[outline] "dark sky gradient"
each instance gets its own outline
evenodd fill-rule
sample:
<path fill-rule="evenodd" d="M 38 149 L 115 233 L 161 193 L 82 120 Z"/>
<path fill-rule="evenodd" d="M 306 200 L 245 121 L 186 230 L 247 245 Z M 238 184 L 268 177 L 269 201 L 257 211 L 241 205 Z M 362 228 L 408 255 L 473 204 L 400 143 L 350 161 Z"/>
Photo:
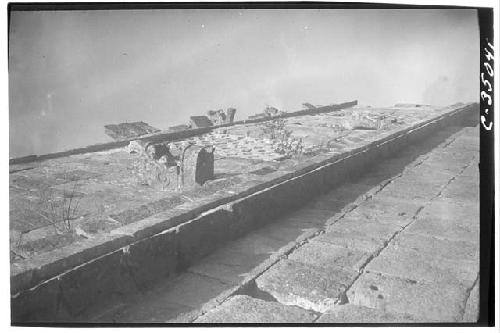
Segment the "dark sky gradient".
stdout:
<path fill-rule="evenodd" d="M 160 129 L 186 122 L 190 115 L 204 114 L 209 109 L 237 107 L 237 120 L 259 112 L 268 104 L 290 111 L 301 109 L 301 103 L 326 104 L 358 99 L 361 104 L 383 106 L 401 102 L 445 104 L 478 100 L 479 40 L 476 14 L 475 10 L 154 10 L 124 11 L 12 12 L 9 41 L 10 157 L 46 153 L 110 140 L 104 133 L 103 124 L 143 120 Z"/>

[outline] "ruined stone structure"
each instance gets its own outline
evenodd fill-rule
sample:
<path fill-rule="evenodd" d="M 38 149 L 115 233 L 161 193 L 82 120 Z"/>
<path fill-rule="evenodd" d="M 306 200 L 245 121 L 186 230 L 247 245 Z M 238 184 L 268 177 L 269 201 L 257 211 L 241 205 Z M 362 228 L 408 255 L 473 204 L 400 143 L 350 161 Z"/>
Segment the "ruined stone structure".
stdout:
<path fill-rule="evenodd" d="M 234 116 L 236 112 L 236 108 L 228 108 L 225 113 L 223 109 L 215 110 L 208 110 L 207 114 L 211 122 L 215 125 L 232 124 L 234 120 Z"/>
<path fill-rule="evenodd" d="M 184 142 L 182 143 L 153 143 L 146 140 L 135 140 L 130 142 L 128 149 L 130 153 L 137 153 L 144 164 L 152 165 L 152 167 L 141 167 L 141 173 L 155 173 L 151 175 L 141 175 L 146 177 L 148 185 L 161 185 L 163 189 L 180 189 L 204 184 L 208 180 L 213 179 L 214 175 L 214 159 L 213 155 L 214 149 L 212 146 L 199 146 Z"/>
<path fill-rule="evenodd" d="M 210 127 L 214 125 L 210 119 L 206 116 L 191 116 L 190 118 L 190 122 L 191 128 L 199 128 Z"/>
<path fill-rule="evenodd" d="M 125 123 L 105 125 L 105 133 L 112 138 L 117 141 L 135 138 L 145 135 L 155 133 L 161 131 L 158 129 L 153 127 L 146 123 L 141 121 L 142 122 Z"/>

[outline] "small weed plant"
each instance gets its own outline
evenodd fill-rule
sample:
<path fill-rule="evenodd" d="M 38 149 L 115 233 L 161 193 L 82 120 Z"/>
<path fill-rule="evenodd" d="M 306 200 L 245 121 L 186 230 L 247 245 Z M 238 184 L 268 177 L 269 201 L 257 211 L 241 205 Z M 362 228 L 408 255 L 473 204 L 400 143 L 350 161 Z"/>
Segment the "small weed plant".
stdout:
<path fill-rule="evenodd" d="M 303 146 L 302 138 L 297 138 L 293 136 L 293 131 L 286 128 L 287 122 L 283 117 L 279 117 L 286 113 L 268 105 L 264 111 L 267 117 L 278 117 L 271 120 L 263 122 L 261 126 L 264 136 L 270 138 L 273 142 L 274 150 L 280 154 L 289 157 L 294 157 L 302 155 L 304 147 Z"/>

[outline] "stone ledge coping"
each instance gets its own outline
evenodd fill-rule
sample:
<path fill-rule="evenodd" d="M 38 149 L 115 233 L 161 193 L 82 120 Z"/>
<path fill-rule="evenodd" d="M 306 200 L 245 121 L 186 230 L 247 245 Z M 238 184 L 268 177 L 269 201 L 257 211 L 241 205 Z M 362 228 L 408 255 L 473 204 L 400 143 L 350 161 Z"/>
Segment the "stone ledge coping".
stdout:
<path fill-rule="evenodd" d="M 233 205 L 245 198 L 258 196 L 271 188 L 280 186 L 293 181 L 308 174 L 316 172 L 376 147 L 382 146 L 394 140 L 405 136 L 416 130 L 433 123 L 438 123 L 457 114 L 477 108 L 477 103 L 471 103 L 462 107 L 447 110 L 441 115 L 432 119 L 426 119 L 404 129 L 390 131 L 383 137 L 365 145 L 359 145 L 348 151 L 337 153 L 325 153 L 317 155 L 298 165 L 262 176 L 259 180 L 254 180 L 222 190 L 195 202 L 189 202 L 147 218 L 113 230 L 108 234 L 104 234 L 45 253 L 18 263 L 11 264 L 11 295 L 15 297 L 24 291 L 33 290 L 51 280 L 56 279 L 68 272 L 92 262 L 111 253 L 122 251 L 126 251 L 129 246 L 173 229 L 190 222 L 219 209 L 231 210 Z"/>

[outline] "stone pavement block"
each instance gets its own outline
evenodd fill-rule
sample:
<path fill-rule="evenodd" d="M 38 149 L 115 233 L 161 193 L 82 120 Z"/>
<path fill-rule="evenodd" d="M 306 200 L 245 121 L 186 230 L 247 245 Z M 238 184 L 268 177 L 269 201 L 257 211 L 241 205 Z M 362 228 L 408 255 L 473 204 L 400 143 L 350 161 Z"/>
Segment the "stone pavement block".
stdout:
<path fill-rule="evenodd" d="M 459 173 L 462 167 L 455 167 L 450 170 L 450 168 L 444 165 L 439 167 L 423 163 L 416 166 L 410 166 L 405 169 L 403 175 L 405 179 L 416 181 L 422 180 L 423 182 L 428 183 L 434 181 L 441 185 L 445 185 L 448 181 Z"/>
<path fill-rule="evenodd" d="M 232 286 L 218 280 L 211 278 L 187 272 L 181 275 L 175 280 L 164 291 L 160 290 L 157 291 L 166 302 L 171 303 L 178 304 L 192 308 L 196 308 L 216 297 L 222 292 L 230 288 Z"/>
<path fill-rule="evenodd" d="M 468 261 L 477 262 L 479 257 L 479 248 L 477 244 L 464 241 L 459 241 L 444 239 L 440 239 L 430 236 L 406 233 L 401 233 L 395 240 L 393 244 L 397 246 L 409 248 L 419 252 L 423 255 L 436 256 L 434 257 L 455 261 Z"/>
<path fill-rule="evenodd" d="M 312 313 L 298 307 L 292 306 L 286 306 L 277 302 L 269 302 L 243 295 L 237 295 L 232 297 L 216 308 L 194 321 L 194 323 L 310 323 L 317 317 Z"/>
<path fill-rule="evenodd" d="M 477 203 L 471 204 L 458 203 L 451 198 L 438 198 L 433 200 L 430 204 L 426 205 L 419 215 L 419 217 L 424 218 L 434 218 L 446 220 L 455 220 L 469 221 L 473 224 L 478 223 L 475 221 L 479 221 L 479 206 Z"/>
<path fill-rule="evenodd" d="M 475 179 L 479 180 L 479 177 L 480 173 L 478 164 L 473 164 L 471 165 L 465 169 L 463 171 L 460 176 L 461 177 L 463 177 Z"/>
<path fill-rule="evenodd" d="M 371 199 L 365 201 L 355 209 L 345 215 L 345 218 L 359 220 L 365 220 L 378 221 L 383 223 L 392 224 L 403 227 L 410 223 L 413 216 L 414 216 L 421 206 L 420 204 L 411 201 L 394 198 L 379 198 L 377 195 Z"/>
<path fill-rule="evenodd" d="M 378 221 L 368 222 L 365 220 L 358 220 L 347 218 L 349 219 L 343 219 L 327 228 L 325 233 L 313 239 L 319 242 L 324 242 L 352 249 L 357 249 L 371 254 L 384 247 L 385 243 L 397 232 L 402 229 L 394 224 L 379 223 Z"/>
<path fill-rule="evenodd" d="M 460 283 L 467 287 L 472 285 L 478 273 L 478 262 L 467 260 L 447 260 L 430 253 L 422 253 L 409 248 L 402 247 L 395 245 L 390 245 L 384 250 L 366 266 L 365 271 L 380 273 L 389 276 L 393 276 L 413 280 L 420 282 L 437 283 L 442 283 L 446 282 L 453 283 Z"/>
<path fill-rule="evenodd" d="M 267 292 L 277 299 L 281 304 L 298 306 L 306 309 L 310 309 L 319 312 L 324 312 L 328 309 L 333 307 L 346 289 L 354 280 L 358 273 L 341 269 L 326 268 L 314 266 L 287 259 L 279 262 L 262 275 L 256 280 L 257 286 L 262 290 Z"/>
<path fill-rule="evenodd" d="M 293 260 L 306 264 L 327 268 L 337 268 L 341 267 L 347 269 L 351 269 L 358 271 L 369 259 L 370 255 L 364 252 L 354 249 L 350 249 L 323 242 L 317 242 L 313 240 L 294 251 L 287 258 Z"/>
<path fill-rule="evenodd" d="M 404 323 L 423 322 L 426 320 L 415 318 L 414 316 L 406 314 L 394 313 L 387 312 L 380 309 L 376 309 L 350 304 L 346 304 L 344 305 L 339 305 L 328 311 L 322 315 L 320 317 L 315 323 Z"/>
<path fill-rule="evenodd" d="M 427 174 L 427 176 L 424 176 L 418 173 L 409 173 L 411 174 L 406 174 L 401 178 L 397 179 L 396 182 L 390 184 L 387 188 L 388 189 L 393 186 L 395 187 L 392 192 L 397 193 L 407 191 L 411 194 L 422 198 L 430 199 L 438 195 L 447 184 L 453 176 L 444 176 L 433 174 Z"/>
<path fill-rule="evenodd" d="M 373 273 L 364 273 L 351 287 L 347 293 L 348 298 L 350 303 L 371 308 L 379 309 L 393 313 L 407 314 L 415 317 L 422 318 L 427 321 L 455 322 L 460 320 L 463 309 L 461 305 L 465 302 L 466 296 L 466 288 L 458 284 L 440 283 L 419 283 L 415 281 L 386 276 Z"/>
<path fill-rule="evenodd" d="M 476 204 L 479 205 L 479 181 L 475 184 L 469 183 L 463 183 L 459 184 L 455 182 L 446 187 L 442 192 L 441 197 L 446 198 L 451 198 L 454 202 L 466 205 Z"/>
<path fill-rule="evenodd" d="M 417 178 L 416 180 L 411 182 L 405 182 L 398 179 L 392 182 L 376 195 L 376 197 L 382 200 L 387 197 L 397 198 L 411 201 L 416 202 L 424 203 L 429 200 L 438 195 L 441 189 L 442 184 L 427 183 L 420 183 Z"/>
<path fill-rule="evenodd" d="M 423 163 L 427 166 L 435 170 L 440 170 L 459 171 L 468 164 L 473 156 L 470 152 L 466 150 L 454 151 L 452 152 L 447 149 L 441 151 L 437 150 L 430 154 L 428 159 Z"/>
<path fill-rule="evenodd" d="M 479 282 L 477 282 L 471 291 L 467 300 L 465 308 L 464 315 L 461 321 L 464 322 L 477 322 L 479 315 Z"/>
<path fill-rule="evenodd" d="M 439 238 L 453 240 L 461 240 L 476 244 L 479 244 L 479 220 L 475 223 L 471 223 L 471 221 L 466 221 L 455 219 L 445 220 L 426 217 L 428 218 L 417 218 L 410 226 L 405 229 L 405 233 L 410 233 L 436 237 Z"/>

